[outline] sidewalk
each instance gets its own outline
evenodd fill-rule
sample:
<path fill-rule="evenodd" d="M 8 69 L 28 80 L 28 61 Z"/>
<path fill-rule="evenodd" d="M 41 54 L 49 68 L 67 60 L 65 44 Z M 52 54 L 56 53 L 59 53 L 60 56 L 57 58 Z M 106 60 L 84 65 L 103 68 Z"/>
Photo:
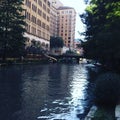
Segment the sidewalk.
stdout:
<path fill-rule="evenodd" d="M 95 111 L 96 113 L 97 107 L 96 106 L 92 106 L 89 112 L 85 118 L 84 120 L 92 120 L 94 117 Z"/>
<path fill-rule="evenodd" d="M 116 120 L 120 120 L 120 104 L 116 106 L 115 111 L 115 116 Z"/>

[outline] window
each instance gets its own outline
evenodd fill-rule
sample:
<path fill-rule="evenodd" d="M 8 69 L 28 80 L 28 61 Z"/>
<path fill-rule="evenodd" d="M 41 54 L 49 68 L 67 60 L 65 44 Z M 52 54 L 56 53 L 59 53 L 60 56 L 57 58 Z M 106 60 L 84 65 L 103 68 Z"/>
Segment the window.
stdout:
<path fill-rule="evenodd" d="M 68 37 L 68 39 L 71 39 L 71 37 Z"/>
<path fill-rule="evenodd" d="M 28 12 L 26 12 L 26 17 L 29 21 L 30 19 L 30 13 Z"/>
<path fill-rule="evenodd" d="M 47 29 L 49 32 L 49 26 L 47 24 Z"/>
<path fill-rule="evenodd" d="M 46 29 L 45 28 L 45 23 L 42 23 L 42 28 Z"/>
<path fill-rule="evenodd" d="M 47 12 L 50 13 L 50 9 L 48 7 Z"/>
<path fill-rule="evenodd" d="M 43 3 L 43 8 L 46 12 L 46 7 Z"/>
<path fill-rule="evenodd" d="M 32 9 L 35 13 L 37 10 L 37 5 L 36 7 L 33 3 L 32 5 Z"/>
<path fill-rule="evenodd" d="M 43 31 L 43 38 L 45 38 L 45 33 Z"/>
<path fill-rule="evenodd" d="M 50 2 L 48 0 L 48 5 L 50 8 Z"/>
<path fill-rule="evenodd" d="M 41 36 L 41 31 L 39 30 L 37 30 L 37 34 L 40 38 Z"/>
<path fill-rule="evenodd" d="M 42 13 L 42 12 L 39 8 L 38 10 L 38 13 L 41 17 Z"/>
<path fill-rule="evenodd" d="M 36 23 L 36 17 L 32 15 L 32 20 L 30 20 L 34 23 Z"/>
<path fill-rule="evenodd" d="M 38 3 L 42 8 L 42 4 L 41 0 L 38 0 Z"/>
<path fill-rule="evenodd" d="M 72 13 L 72 11 L 69 11 L 69 13 Z"/>
<path fill-rule="evenodd" d="M 31 7 L 31 2 L 28 0 L 26 0 L 25 5 L 26 3 L 26 7 L 27 5 L 30 9 Z"/>
<path fill-rule="evenodd" d="M 47 20 L 49 23 L 49 17 L 47 15 Z"/>
<path fill-rule="evenodd" d="M 66 15 L 68 12 L 69 11 L 65 11 Z"/>
<path fill-rule="evenodd" d="M 41 26 L 41 22 L 38 18 L 37 23 L 37 25 Z"/>
<path fill-rule="evenodd" d="M 46 19 L 46 15 L 47 14 L 43 13 L 43 18 Z"/>
<path fill-rule="evenodd" d="M 36 35 L 36 28 L 32 27 L 32 34 Z"/>

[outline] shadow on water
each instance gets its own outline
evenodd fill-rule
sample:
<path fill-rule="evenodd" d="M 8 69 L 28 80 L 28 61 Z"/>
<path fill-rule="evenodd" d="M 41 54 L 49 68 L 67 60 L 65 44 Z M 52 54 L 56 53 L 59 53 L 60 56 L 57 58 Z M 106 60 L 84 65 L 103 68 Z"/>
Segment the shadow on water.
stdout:
<path fill-rule="evenodd" d="M 84 65 L 74 65 L 54 64 L 51 64 L 47 65 L 35 65 L 29 66 L 31 65 L 13 66 L 4 68 L 0 68 L 0 120 L 53 120 L 57 119 L 66 120 L 78 120 L 84 118 L 93 102 L 93 96 L 92 92 L 94 87 L 94 79 L 95 77 L 99 72 L 94 71 L 92 67 L 87 67 Z"/>
<path fill-rule="evenodd" d="M 17 68 L 17 69 L 13 67 L 8 67 L 0 69 L 0 120 L 13 120 L 13 113 L 14 113 L 20 109 L 21 109 L 21 83 L 22 73 L 21 68 Z"/>

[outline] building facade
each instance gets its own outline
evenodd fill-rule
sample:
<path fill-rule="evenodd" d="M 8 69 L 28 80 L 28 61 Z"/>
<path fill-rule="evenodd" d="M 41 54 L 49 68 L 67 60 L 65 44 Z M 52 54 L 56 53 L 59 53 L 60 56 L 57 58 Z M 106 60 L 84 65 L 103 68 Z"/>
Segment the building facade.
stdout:
<path fill-rule="evenodd" d="M 39 41 L 39 42 L 43 48 L 47 49 L 49 48 L 50 32 L 50 2 L 47 0 L 24 0 L 24 4 L 23 7 L 25 10 L 25 14 L 26 20 L 25 18 L 26 24 L 26 28 L 27 32 L 25 33 L 25 37 L 27 37 L 28 38 L 27 43 L 27 44 L 31 44 L 30 43 L 32 40 Z"/>
<path fill-rule="evenodd" d="M 61 6 L 63 6 L 63 3 L 59 0 L 49 0 L 49 1 L 56 9 L 60 7 Z"/>
<path fill-rule="evenodd" d="M 65 46 L 70 48 L 74 48 L 75 31 L 76 16 L 76 10 L 75 12 L 74 8 L 70 7 L 62 6 L 57 9 L 58 13 L 58 32 L 59 36 L 63 38 L 64 42 L 64 44 Z"/>
<path fill-rule="evenodd" d="M 58 0 L 49 0 L 50 4 L 50 35 L 55 37 L 58 36 L 58 24 L 57 21 L 58 23 L 58 19 L 57 8 L 59 8 L 61 6 L 63 6 L 63 4 Z"/>
<path fill-rule="evenodd" d="M 51 3 L 50 6 L 50 35 L 56 37 L 58 35 L 57 32 L 57 10 L 54 5 L 54 3 Z"/>
<path fill-rule="evenodd" d="M 74 47 L 75 29 L 76 13 L 74 9 L 74 8 L 63 6 L 63 4 L 58 0 L 24 0 L 24 4 L 23 6 L 25 10 L 25 12 L 26 20 L 25 18 L 26 24 L 26 28 L 27 32 L 25 33 L 25 37 L 27 37 L 27 45 L 30 45 L 32 40 L 39 41 L 39 42 L 43 48 L 48 49 L 49 49 L 50 40 L 50 36 L 54 36 L 54 37 L 58 36 L 63 38 L 64 42 L 64 45 L 67 47 L 72 48 Z"/>

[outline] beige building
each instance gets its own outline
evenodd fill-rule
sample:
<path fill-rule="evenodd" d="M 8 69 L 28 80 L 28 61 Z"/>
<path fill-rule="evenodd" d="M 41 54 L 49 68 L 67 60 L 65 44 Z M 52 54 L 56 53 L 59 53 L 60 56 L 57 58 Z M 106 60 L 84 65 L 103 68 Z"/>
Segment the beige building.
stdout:
<path fill-rule="evenodd" d="M 28 39 L 27 44 L 29 44 L 32 40 L 39 41 L 39 42 L 43 47 L 47 49 L 49 48 L 50 32 L 50 2 L 47 0 L 24 0 L 24 6 L 23 6 L 26 12 L 25 11 L 26 20 L 25 20 L 27 25 L 26 27 L 27 33 L 26 31 L 25 35 Z"/>
<path fill-rule="evenodd" d="M 63 3 L 59 0 L 49 0 L 49 1 L 56 9 L 60 7 L 61 6 L 63 6 Z"/>
<path fill-rule="evenodd" d="M 76 10 L 75 12 L 74 8 L 70 7 L 62 6 L 57 9 L 58 11 L 58 32 L 59 36 L 61 36 L 63 38 L 65 46 L 71 48 L 75 47 L 74 46 L 75 32 L 76 15 Z"/>
<path fill-rule="evenodd" d="M 51 36 L 55 36 L 56 38 L 57 34 L 57 10 L 54 5 L 54 3 L 51 3 L 50 6 L 50 34 Z"/>
<path fill-rule="evenodd" d="M 54 37 L 58 36 L 58 24 L 57 21 L 58 23 L 58 19 L 57 8 L 64 5 L 58 0 L 49 0 L 50 4 L 50 35 L 52 36 L 56 36 Z"/>
<path fill-rule="evenodd" d="M 47 49 L 49 48 L 50 40 L 50 36 L 58 36 L 62 37 L 64 41 L 64 45 L 67 47 L 74 47 L 75 28 L 76 14 L 75 10 L 73 8 L 64 6 L 63 5 L 59 0 L 24 0 L 24 8 L 26 11 L 25 13 L 26 17 L 25 22 L 26 20 L 26 27 L 27 33 L 26 31 L 25 35 L 28 39 L 27 41 L 27 45 L 30 45 L 32 40 L 38 41 L 40 45 L 41 44 L 43 48 Z"/>

